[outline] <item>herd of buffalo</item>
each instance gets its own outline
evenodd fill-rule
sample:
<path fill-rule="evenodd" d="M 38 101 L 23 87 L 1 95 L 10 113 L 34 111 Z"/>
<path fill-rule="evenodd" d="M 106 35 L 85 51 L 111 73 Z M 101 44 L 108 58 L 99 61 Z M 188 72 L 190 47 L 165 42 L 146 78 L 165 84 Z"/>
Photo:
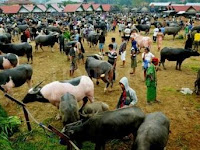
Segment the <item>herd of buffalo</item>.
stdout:
<path fill-rule="evenodd" d="M 51 47 L 51 51 L 54 52 L 54 44 L 59 42 L 59 36 L 61 32 L 62 21 L 67 21 L 57 18 L 56 20 L 52 19 L 46 19 L 46 22 L 38 23 L 43 17 L 39 16 L 27 19 L 10 17 L 9 22 L 6 22 L 7 19 L 2 20 L 3 27 L 6 32 L 0 35 L 0 50 L 2 54 L 0 57 L 0 67 L 3 71 L 0 72 L 0 84 L 3 88 L 5 92 L 9 92 L 12 88 L 21 86 L 27 81 L 30 90 L 27 93 L 23 99 L 23 103 L 27 103 L 37 101 L 45 103 L 50 103 L 59 109 L 64 128 L 63 128 L 62 132 L 69 136 L 72 141 L 76 141 L 77 147 L 82 148 L 82 142 L 87 141 L 95 142 L 95 150 L 104 150 L 106 141 L 114 139 L 121 139 L 133 133 L 134 139 L 132 150 L 162 150 L 166 147 L 170 131 L 170 120 L 161 112 L 155 112 L 146 114 L 139 108 L 134 106 L 115 110 L 109 110 L 109 107 L 106 103 L 94 101 L 94 82 L 90 79 L 94 78 L 97 79 L 97 85 L 98 83 L 98 79 L 102 79 L 106 83 L 105 90 L 107 89 L 109 85 L 113 86 L 113 69 L 112 65 L 105 61 L 98 55 L 91 55 L 87 57 L 85 64 L 85 69 L 88 75 L 89 76 L 81 76 L 68 80 L 58 81 L 54 81 L 41 87 L 42 82 L 32 88 L 31 81 L 34 70 L 31 65 L 33 62 L 33 47 L 29 42 L 19 43 L 14 42 L 14 36 L 18 36 L 28 28 L 31 31 L 32 31 L 33 25 L 38 33 L 43 30 L 45 34 L 34 35 L 37 32 L 31 33 L 33 42 L 35 42 L 35 51 L 37 52 L 39 46 L 43 50 L 42 46 L 47 46 Z M 83 27 L 87 26 L 89 31 L 86 35 L 82 36 L 92 45 L 96 45 L 98 42 L 99 33 L 95 31 L 101 29 L 106 35 L 108 22 L 112 22 L 116 16 L 112 14 L 107 16 L 107 20 L 101 20 L 99 16 L 91 15 L 81 16 L 77 16 L 76 19 L 81 21 Z M 196 51 L 189 49 L 164 47 L 160 53 L 160 63 L 165 68 L 165 60 L 178 62 L 177 63 L 175 68 L 181 70 L 181 65 L 183 61 L 191 56 L 199 56 L 200 54 Z M 147 35 L 152 25 L 156 27 L 162 23 L 158 21 L 151 22 L 151 16 L 147 16 L 146 23 L 134 25 L 137 31 L 134 36 L 134 37 L 138 43 L 139 48 L 151 47 L 151 39 L 147 36 L 143 36 L 138 32 L 145 31 Z M 168 21 L 164 34 L 173 35 L 173 39 L 177 35 L 184 25 L 179 22 Z M 195 86 L 195 90 L 196 94 L 200 94 L 200 71 L 199 69 Z M 75 40 L 65 42 L 64 46 L 64 50 L 67 54 Z M 25 56 L 27 57 L 27 62 L 31 64 L 19 64 L 19 56 Z M 60 21 L 58 26 L 52 26 L 53 21 Z M 200 29 L 200 26 L 197 26 L 192 29 L 192 33 Z M 68 26 L 73 25 L 73 20 L 68 19 Z M 83 105 L 79 108 L 78 102 L 83 100 Z M 91 103 L 87 104 L 88 99 Z M 91 25 L 94 28 L 89 28 Z M 94 25 L 94 20 L 96 20 Z"/>

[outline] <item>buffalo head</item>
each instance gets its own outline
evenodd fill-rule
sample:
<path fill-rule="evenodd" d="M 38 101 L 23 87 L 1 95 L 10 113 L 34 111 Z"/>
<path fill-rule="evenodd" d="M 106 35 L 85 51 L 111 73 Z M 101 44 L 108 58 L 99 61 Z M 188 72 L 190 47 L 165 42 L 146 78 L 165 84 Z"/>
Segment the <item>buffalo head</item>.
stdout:
<path fill-rule="evenodd" d="M 192 56 L 200 56 L 200 53 L 196 52 L 198 51 L 192 50 L 191 55 Z"/>
<path fill-rule="evenodd" d="M 42 84 L 42 82 L 40 83 L 33 88 L 30 89 L 22 101 L 24 102 L 22 103 L 36 102 L 34 101 L 45 102 L 50 102 L 44 98 L 40 92 L 41 88 L 42 87 L 38 87 Z"/>

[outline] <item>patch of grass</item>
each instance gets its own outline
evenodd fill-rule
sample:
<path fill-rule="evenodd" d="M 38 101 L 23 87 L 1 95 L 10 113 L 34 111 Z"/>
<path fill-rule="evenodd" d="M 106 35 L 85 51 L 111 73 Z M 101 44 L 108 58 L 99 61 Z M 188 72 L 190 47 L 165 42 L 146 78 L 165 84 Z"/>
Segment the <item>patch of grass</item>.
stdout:
<path fill-rule="evenodd" d="M 189 65 L 185 65 L 185 67 L 192 70 L 192 71 L 197 73 L 200 68 L 198 65 L 194 64 L 187 64 Z"/>
<path fill-rule="evenodd" d="M 16 136 L 14 140 L 12 141 L 12 145 L 13 149 L 30 150 L 40 150 L 38 149 L 45 150 L 62 150 L 66 149 L 66 147 L 59 144 L 59 139 L 56 135 L 47 133 L 49 134 L 48 135 L 41 129 L 36 129 L 38 130 L 34 130 L 31 132 L 22 132 Z"/>
<path fill-rule="evenodd" d="M 184 135 L 181 134 L 180 136 L 179 134 L 176 140 L 176 144 L 181 147 L 182 147 L 183 150 L 187 150 L 188 148 L 186 141 L 184 138 Z"/>
<path fill-rule="evenodd" d="M 171 87 L 163 87 L 162 91 L 165 92 L 176 92 L 176 89 L 175 89 Z"/>
<path fill-rule="evenodd" d="M 200 131 L 200 124 L 196 124 L 194 127 L 195 131 Z"/>

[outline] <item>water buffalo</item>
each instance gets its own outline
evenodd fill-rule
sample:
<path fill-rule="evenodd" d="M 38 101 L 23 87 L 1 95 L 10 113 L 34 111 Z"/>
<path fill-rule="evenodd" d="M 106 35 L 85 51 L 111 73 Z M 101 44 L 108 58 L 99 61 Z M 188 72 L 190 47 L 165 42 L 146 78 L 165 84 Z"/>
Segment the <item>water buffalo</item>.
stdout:
<path fill-rule="evenodd" d="M 21 25 L 17 25 L 17 29 L 18 28 L 20 32 L 24 32 L 28 27 L 29 29 L 29 25 L 25 24 Z"/>
<path fill-rule="evenodd" d="M 109 107 L 106 103 L 98 101 L 95 101 L 95 102 L 87 104 L 83 107 L 81 114 L 82 117 L 87 119 L 88 118 L 89 118 L 95 114 L 100 113 L 106 111 L 110 110 L 109 109 Z"/>
<path fill-rule="evenodd" d="M 142 31 L 145 31 L 146 34 L 148 34 L 151 26 L 144 24 L 138 24 L 140 25 L 135 25 L 135 27 L 140 31 L 138 32 Z"/>
<path fill-rule="evenodd" d="M 43 87 L 39 87 L 40 84 L 29 90 L 26 96 L 24 97 L 23 102 L 26 103 L 37 101 L 47 103 L 51 102 L 50 103 L 55 106 L 59 109 L 59 107 L 60 101 L 62 96 L 68 92 L 73 95 L 74 95 L 77 100 L 78 101 L 79 101 L 83 100 L 84 102 L 83 106 L 86 104 L 88 99 L 92 102 L 93 102 L 94 94 L 94 85 L 92 81 L 89 77 L 85 76 L 81 76 L 70 80 L 59 81 L 55 81 L 48 84 Z"/>
<path fill-rule="evenodd" d="M 56 35 L 38 35 L 35 39 L 35 45 L 36 43 L 35 49 L 38 50 L 38 45 L 40 45 L 40 48 L 44 51 L 42 47 L 43 46 L 51 46 L 51 50 L 53 53 L 53 46 L 54 46 L 57 41 L 58 43 L 58 36 Z"/>
<path fill-rule="evenodd" d="M 11 35 L 8 33 L 4 33 L 6 34 L 0 34 L 0 42 L 3 43 L 8 44 L 6 43 L 11 43 Z"/>
<path fill-rule="evenodd" d="M 181 29 L 183 27 L 179 26 L 177 27 L 165 27 L 164 34 L 164 35 L 168 34 L 166 35 L 173 35 L 173 39 L 174 41 L 175 37 Z"/>
<path fill-rule="evenodd" d="M 137 132 L 137 135 L 135 141 L 133 145 L 132 150 L 164 150 L 164 149 L 166 146 L 168 140 L 169 134 L 170 122 L 168 118 L 161 112 L 155 112 L 147 115 L 146 116 L 143 123 L 140 126 Z"/>
<path fill-rule="evenodd" d="M 164 65 L 165 61 L 166 58 L 169 61 L 174 61 L 178 62 L 176 64 L 176 69 L 179 70 L 177 69 L 181 70 L 181 65 L 182 63 L 185 59 L 190 57 L 191 56 L 198 56 L 200 55 L 197 51 L 189 50 L 191 49 L 175 48 L 171 48 L 165 47 L 161 50 L 160 55 L 160 62 L 159 67 L 162 62 L 162 64 L 164 69 L 166 69 Z"/>
<path fill-rule="evenodd" d="M 71 41 L 64 43 L 64 51 L 66 54 L 67 55 L 68 55 L 70 50 L 72 46 L 72 44 L 76 44 L 78 42 L 76 41 Z"/>
<path fill-rule="evenodd" d="M 16 67 L 18 64 L 19 66 L 19 59 L 17 55 L 11 53 L 7 53 L 9 54 L 0 55 L 0 69 L 8 69 Z"/>
<path fill-rule="evenodd" d="M 99 36 L 100 35 L 96 34 L 90 33 L 87 38 L 87 40 L 90 44 L 90 49 L 92 45 L 93 46 L 94 46 L 98 44 Z"/>
<path fill-rule="evenodd" d="M 61 99 L 59 109 L 61 114 L 63 125 L 67 125 L 66 124 L 78 121 L 80 117 L 79 114 L 79 107 L 76 99 L 75 96 L 69 93 L 67 93 L 61 97 Z"/>
<path fill-rule="evenodd" d="M 130 107 L 126 108 L 119 109 L 112 111 L 108 111 L 101 113 L 95 115 L 86 121 L 81 124 L 69 126 L 65 126 L 62 131 L 67 135 L 69 136 L 71 140 L 73 140 L 77 142 L 79 147 L 81 148 L 82 146 L 82 142 L 86 141 L 90 141 L 95 143 L 95 150 L 104 150 L 105 148 L 105 144 L 108 140 L 115 139 L 120 139 L 132 133 L 135 137 L 139 127 L 142 123 L 144 119 L 145 116 L 141 109 L 136 107 Z"/>
<path fill-rule="evenodd" d="M 31 87 L 31 81 L 33 70 L 32 72 L 32 67 L 30 65 L 26 64 L 22 65 L 20 65 L 14 68 L 5 70 L 1 72 L 0 73 L 0 84 L 4 89 L 7 93 L 8 92 L 12 89 L 11 88 L 15 87 L 19 87 L 25 83 L 26 82 L 27 82 L 29 87 Z"/>
<path fill-rule="evenodd" d="M 191 32 L 195 31 L 200 30 L 200 26 L 196 26 L 192 28 Z"/>
<path fill-rule="evenodd" d="M 25 43 L 14 44 L 12 43 L 8 44 L 4 44 L 0 43 L 0 50 L 4 53 L 11 53 L 15 54 L 19 56 L 23 56 L 26 55 L 28 62 L 28 64 L 30 59 L 31 59 L 31 63 L 33 62 L 32 47 L 29 43 L 23 42 Z"/>
<path fill-rule="evenodd" d="M 53 26 L 49 26 L 46 28 L 48 31 L 60 33 L 61 29 L 60 31 L 60 28 Z"/>
<path fill-rule="evenodd" d="M 112 65 L 106 61 L 96 59 L 99 58 L 96 54 L 95 56 L 88 56 L 87 60 L 86 58 L 85 69 L 89 77 L 92 79 L 92 78 L 99 79 L 101 78 L 106 84 L 106 88 L 105 86 L 104 91 L 106 91 L 110 84 L 111 82 L 111 88 L 113 85 L 113 77 L 114 69 Z M 96 83 L 97 85 L 99 84 L 98 79 Z"/>
<path fill-rule="evenodd" d="M 195 82 L 195 92 L 198 96 L 200 93 L 200 68 L 197 74 L 197 78 Z"/>

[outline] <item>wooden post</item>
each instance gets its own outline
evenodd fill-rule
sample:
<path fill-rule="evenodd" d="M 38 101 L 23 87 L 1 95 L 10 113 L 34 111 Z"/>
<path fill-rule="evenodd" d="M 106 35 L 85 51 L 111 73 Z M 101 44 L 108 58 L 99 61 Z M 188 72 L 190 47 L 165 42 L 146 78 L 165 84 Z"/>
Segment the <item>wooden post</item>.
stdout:
<path fill-rule="evenodd" d="M 23 110 L 26 121 L 27 127 L 29 131 L 33 130 L 31 129 L 31 125 L 29 120 L 28 113 L 24 107 L 23 106 Z"/>

